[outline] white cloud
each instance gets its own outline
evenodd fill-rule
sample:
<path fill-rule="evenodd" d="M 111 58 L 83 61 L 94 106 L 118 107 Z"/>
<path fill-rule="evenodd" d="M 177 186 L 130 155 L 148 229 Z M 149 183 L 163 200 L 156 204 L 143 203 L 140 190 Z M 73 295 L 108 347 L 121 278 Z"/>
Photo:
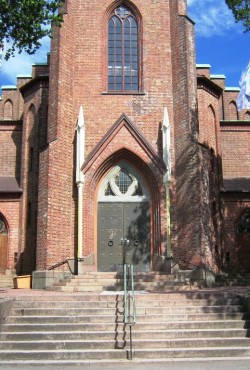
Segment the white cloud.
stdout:
<path fill-rule="evenodd" d="M 231 11 L 228 8 L 224 0 L 188 0 L 188 12 L 190 17 L 196 22 L 196 28 L 195 26 L 197 36 L 206 37 L 210 37 L 214 36 L 225 35 L 229 30 L 234 29 L 234 31 L 238 28 L 240 31 L 240 25 L 236 26 L 234 18 Z"/>
<path fill-rule="evenodd" d="M 50 40 L 48 36 L 42 40 L 42 45 L 40 49 L 33 55 L 29 55 L 24 52 L 20 54 L 16 53 L 14 57 L 12 57 L 7 61 L 4 60 L 4 54 L 3 52 L 2 64 L 0 72 L 0 85 L 4 85 L 6 80 L 10 84 L 16 85 L 16 76 L 22 74 L 31 74 L 32 68 L 32 63 L 45 63 L 47 60 L 47 54 L 50 48 Z"/>

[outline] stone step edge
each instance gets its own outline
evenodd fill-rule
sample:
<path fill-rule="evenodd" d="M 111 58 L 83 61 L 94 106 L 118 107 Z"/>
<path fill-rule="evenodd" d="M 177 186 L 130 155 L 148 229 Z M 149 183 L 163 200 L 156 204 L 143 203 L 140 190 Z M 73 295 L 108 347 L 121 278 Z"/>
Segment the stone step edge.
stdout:
<path fill-rule="evenodd" d="M 3 323 L 2 326 L 28 326 L 45 326 L 64 325 L 66 326 L 71 325 L 95 325 L 95 326 L 99 324 L 102 325 L 120 324 L 124 324 L 123 320 L 118 322 L 86 322 L 64 323 L 43 323 L 45 324 L 39 323 Z M 237 319 L 233 319 L 217 320 L 196 320 L 195 322 L 196 324 L 200 323 L 204 323 L 204 321 L 210 324 L 215 323 L 231 323 L 240 322 L 243 324 L 247 322 L 250 322 L 250 320 L 244 320 L 241 318 Z M 179 324 L 188 323 L 192 324 L 195 323 L 188 320 L 179 320 L 175 321 L 168 321 L 163 323 L 162 321 L 145 322 L 141 322 L 137 321 L 135 325 L 156 324 L 162 325 L 165 324 Z M 26 316 L 29 318 L 35 318 L 40 317 L 42 316 Z M 55 316 L 44 316 L 44 318 L 48 318 L 55 317 Z M 57 317 L 64 318 L 68 316 L 56 316 Z M 158 315 L 153 315 L 156 316 L 160 316 Z M 147 316 L 149 315 L 145 315 L 143 316 Z M 201 317 L 204 315 L 200 315 Z M 109 317 L 111 316 L 106 315 Z M 95 314 L 94 317 L 96 317 Z M 16 316 L 19 317 L 21 316 Z"/>
<path fill-rule="evenodd" d="M 92 365 L 116 365 L 120 364 L 122 365 L 145 364 L 143 363 L 150 364 L 160 363 L 163 364 L 189 362 L 195 363 L 206 362 L 214 362 L 221 361 L 219 362 L 228 361 L 226 362 L 234 361 L 241 362 L 250 360 L 250 356 L 245 356 L 237 357 L 211 357 L 181 358 L 165 358 L 147 359 L 143 359 L 134 357 L 133 360 L 122 359 L 114 360 L 116 359 L 94 360 L 43 360 L 43 365 L 80 365 L 84 367 L 88 367 Z M 41 360 L 17 360 L 1 361 L 0 359 L 0 365 L 41 365 Z"/>
<path fill-rule="evenodd" d="M 249 351 L 249 358 L 250 356 L 250 350 L 249 346 L 225 346 L 223 347 L 197 347 L 193 348 L 187 347 L 171 348 L 167 347 L 163 348 L 151 348 L 137 349 L 134 351 L 138 353 L 141 352 L 146 352 L 150 353 L 159 352 L 177 352 L 182 351 L 186 352 L 203 351 L 201 352 L 222 351 L 238 350 L 240 351 L 244 350 Z M 8 354 L 6 353 L 16 354 L 23 353 L 21 354 L 39 353 L 46 354 L 44 353 L 50 354 L 55 352 L 59 354 L 61 353 L 65 354 L 65 349 L 55 350 L 36 350 L 32 351 L 28 350 L 16 350 L 10 349 L 12 350 L 0 350 L 0 354 Z M 83 352 L 94 353 L 98 352 L 101 353 L 106 353 L 107 349 L 96 349 L 76 350 L 71 349 L 66 351 L 69 353 L 78 353 L 78 352 L 82 354 Z M 119 352 L 126 352 L 126 350 L 120 349 L 109 349 L 108 351 L 116 353 Z"/>
<path fill-rule="evenodd" d="M 175 343 L 186 342 L 186 341 L 190 342 L 201 341 L 205 342 L 210 341 L 243 341 L 250 342 L 250 339 L 247 337 L 232 337 L 228 338 L 222 337 L 206 337 L 204 338 L 197 337 L 193 338 L 171 338 L 149 339 L 133 339 L 133 344 L 140 343 L 144 343 L 149 344 L 149 348 L 151 343 L 157 343 L 168 342 Z M 89 339 L 76 339 L 68 340 L 70 339 L 64 340 L 53 340 L 37 340 L 33 343 L 39 344 L 56 343 L 89 343 L 90 341 Z M 91 342 L 96 344 L 101 343 L 113 343 L 117 340 L 113 339 L 91 339 Z M 18 343 L 25 344 L 30 344 L 30 341 L 25 340 L 17 341 L 2 341 L 1 345 L 2 344 L 14 344 Z M 158 348 L 154 348 L 157 350 L 168 349 L 172 348 L 171 346 L 170 347 Z M 194 347 L 185 347 L 185 348 L 194 350 L 198 347 L 192 348 Z M 235 346 L 228 345 L 226 347 L 235 348 Z M 57 349 L 47 350 L 50 351 L 58 351 Z M 214 348 L 216 347 L 206 347 L 209 348 Z M 31 351 L 37 351 L 35 350 L 28 350 Z M 198 348 L 204 348 L 203 346 Z M 127 342 L 129 340 L 124 340 Z M 220 346 L 216 348 L 221 348 Z M 248 348 L 249 350 L 249 345 Z M 243 347 L 238 347 L 241 348 Z"/>
<path fill-rule="evenodd" d="M 240 331 L 244 332 L 250 329 L 233 327 L 234 328 L 218 328 L 184 329 L 146 329 L 146 332 L 151 333 L 177 333 L 181 332 L 181 333 L 212 332 L 229 332 Z M 0 332 L 0 336 L 5 335 L 15 335 L 19 336 L 24 335 L 49 335 L 53 334 L 57 335 L 70 334 L 75 334 L 75 331 L 70 331 L 64 330 L 66 331 L 62 331 L 56 332 L 58 331 L 35 332 L 26 331 L 22 332 L 18 331 L 15 332 L 3 331 Z M 106 328 L 103 330 L 98 330 L 86 331 L 88 330 L 77 331 L 77 334 L 103 334 L 103 333 L 107 334 L 122 333 L 126 332 L 126 330 L 107 330 Z M 138 334 L 145 333 L 145 330 L 141 330 L 133 329 L 133 332 Z M 129 332 L 129 326 L 128 329 Z M 250 342 L 250 337 L 249 340 Z"/>

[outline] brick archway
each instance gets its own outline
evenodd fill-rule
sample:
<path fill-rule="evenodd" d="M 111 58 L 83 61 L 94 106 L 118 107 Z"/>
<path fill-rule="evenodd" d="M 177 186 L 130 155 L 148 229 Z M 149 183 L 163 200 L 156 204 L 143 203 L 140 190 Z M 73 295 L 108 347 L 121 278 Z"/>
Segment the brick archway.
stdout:
<path fill-rule="evenodd" d="M 151 229 L 151 249 L 152 259 L 154 254 L 162 254 L 161 246 L 162 242 L 161 203 L 161 199 L 163 190 L 161 187 L 161 173 L 157 168 L 150 163 L 146 163 L 138 156 L 134 153 L 128 150 L 123 148 L 109 157 L 96 168 L 95 166 L 91 167 L 85 175 L 84 200 L 84 211 L 87 216 L 84 222 L 84 255 L 97 255 L 97 217 L 98 195 L 99 189 L 102 181 L 112 168 L 114 168 L 120 161 L 125 161 L 131 164 L 140 174 L 143 178 L 148 189 L 150 196 Z"/>

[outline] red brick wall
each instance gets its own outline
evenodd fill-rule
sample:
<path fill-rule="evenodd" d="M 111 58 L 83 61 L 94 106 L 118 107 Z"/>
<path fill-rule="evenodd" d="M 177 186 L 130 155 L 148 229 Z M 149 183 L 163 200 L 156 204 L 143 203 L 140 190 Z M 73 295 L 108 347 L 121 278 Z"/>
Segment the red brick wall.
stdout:
<path fill-rule="evenodd" d="M 174 132 L 175 163 L 173 187 L 172 188 L 172 219 L 173 225 L 172 240 L 174 257 L 180 258 L 184 260 L 183 267 L 192 267 L 191 263 L 197 265 L 202 264 L 211 265 L 211 247 L 208 243 L 206 232 L 204 228 L 204 222 L 209 223 L 209 214 L 204 221 L 202 210 L 204 191 L 206 194 L 206 186 L 205 179 L 202 172 L 202 166 L 204 158 L 204 153 L 198 143 L 198 120 L 196 84 L 195 56 L 193 30 L 193 25 L 184 17 L 178 17 L 176 9 L 177 2 L 170 2 L 172 10 L 172 53 L 173 73 L 174 123 L 175 121 Z"/>
<path fill-rule="evenodd" d="M 204 89 L 198 89 L 198 96 L 199 118 L 199 142 L 213 149 L 216 155 L 221 155 L 220 140 L 220 136 L 219 113 L 219 96 L 214 96 L 210 94 Z"/>
<path fill-rule="evenodd" d="M 2 89 L 2 100 L 0 100 L 0 120 L 7 119 L 17 120 L 21 120 L 22 119 L 23 107 L 23 99 L 19 90 L 21 86 L 22 86 L 30 80 L 30 78 L 26 77 L 18 77 L 17 80 L 17 87 L 11 88 L 6 88 Z M 10 104 L 12 107 L 12 113 L 10 118 L 10 116 Z M 6 102 L 10 102 L 9 109 L 7 104 L 7 110 L 6 108 Z"/>
<path fill-rule="evenodd" d="M 0 159 L 1 157 L 0 164 L 0 177 L 20 177 L 21 163 L 21 156 L 22 134 L 22 125 L 21 121 L 17 122 L 5 122 L 1 121 L 0 124 Z"/>
<path fill-rule="evenodd" d="M 223 177 L 237 178 L 244 177 L 249 178 L 250 170 L 250 124 L 246 122 L 245 124 L 241 122 L 239 123 L 236 122 L 232 123 L 221 123 L 221 143 L 222 147 L 223 169 Z"/>
<path fill-rule="evenodd" d="M 234 120 L 249 120 L 249 110 L 244 109 L 240 111 L 237 111 L 236 104 L 237 98 L 239 94 L 239 92 L 236 88 L 236 92 L 235 90 L 226 89 L 223 93 L 223 97 L 222 106 L 224 113 L 223 117 L 222 119 L 227 121 Z"/>

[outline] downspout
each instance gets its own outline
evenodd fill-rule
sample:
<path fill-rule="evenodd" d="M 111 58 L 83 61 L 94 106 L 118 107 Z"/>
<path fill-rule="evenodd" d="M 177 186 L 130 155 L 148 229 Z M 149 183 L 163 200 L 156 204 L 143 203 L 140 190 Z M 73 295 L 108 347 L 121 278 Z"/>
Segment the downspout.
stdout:
<path fill-rule="evenodd" d="M 77 129 L 76 127 L 77 135 L 77 139 L 76 162 L 76 182 L 78 189 L 78 235 L 77 256 L 79 260 L 83 257 L 82 253 L 83 247 L 82 243 L 83 235 L 83 229 L 82 224 L 83 218 L 82 213 L 83 215 L 83 194 L 84 176 L 81 170 L 84 161 L 85 153 L 85 128 L 84 121 L 83 108 L 81 105 L 78 118 Z"/>
<path fill-rule="evenodd" d="M 166 204 L 167 226 L 167 250 L 166 257 L 171 259 L 172 255 L 171 242 L 171 222 L 170 199 L 170 195 L 171 173 L 171 149 L 170 151 L 171 146 L 170 125 L 168 111 L 166 106 L 164 109 L 164 115 L 162 129 L 162 133 L 163 155 L 163 160 L 165 164 L 167 170 L 163 178 L 163 180 L 166 190 Z"/>

